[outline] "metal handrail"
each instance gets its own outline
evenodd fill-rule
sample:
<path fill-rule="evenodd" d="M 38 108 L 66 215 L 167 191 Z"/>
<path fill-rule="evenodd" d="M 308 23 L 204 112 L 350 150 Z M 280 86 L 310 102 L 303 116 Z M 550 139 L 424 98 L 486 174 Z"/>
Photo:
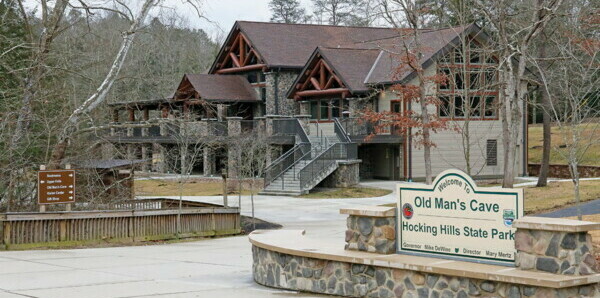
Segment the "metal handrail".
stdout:
<path fill-rule="evenodd" d="M 340 140 L 345 143 L 350 143 L 352 142 L 348 134 L 343 127 L 340 122 L 339 118 L 334 118 L 334 131 Z"/>
<path fill-rule="evenodd" d="M 265 171 L 265 187 L 272 183 L 275 180 L 286 172 L 289 168 L 293 166 L 307 154 L 304 150 L 305 150 L 307 146 L 310 148 L 310 143 L 301 143 L 289 150 L 283 155 L 275 161 L 269 165 Z M 295 158 L 299 150 L 302 154 L 299 158 Z M 310 152 L 310 150 L 307 151 Z"/>

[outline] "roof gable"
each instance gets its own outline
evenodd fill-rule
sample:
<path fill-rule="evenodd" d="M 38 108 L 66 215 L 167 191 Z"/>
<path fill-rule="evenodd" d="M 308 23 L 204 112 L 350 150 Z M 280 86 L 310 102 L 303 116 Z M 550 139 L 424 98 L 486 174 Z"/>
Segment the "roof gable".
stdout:
<path fill-rule="evenodd" d="M 255 91 L 244 76 L 232 75 L 191 74 L 185 74 L 182 79 L 175 93 L 174 100 L 182 100 L 194 98 L 203 99 L 209 101 L 259 101 Z"/>
<path fill-rule="evenodd" d="M 328 48 L 323 48 L 319 47 L 314 52 L 306 64 L 302 72 L 298 77 L 288 92 L 288 98 L 291 97 L 298 99 L 304 96 L 308 90 L 327 91 L 319 93 L 321 94 L 344 96 L 351 94 L 367 92 L 369 89 L 364 83 L 365 78 L 378 56 L 380 51 L 375 49 Z M 316 95 L 320 92 L 311 92 L 313 93 Z"/>

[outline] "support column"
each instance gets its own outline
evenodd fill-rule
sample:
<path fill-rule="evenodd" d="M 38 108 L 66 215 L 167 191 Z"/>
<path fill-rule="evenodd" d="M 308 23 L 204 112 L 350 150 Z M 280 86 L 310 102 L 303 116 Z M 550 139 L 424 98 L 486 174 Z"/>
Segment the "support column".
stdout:
<path fill-rule="evenodd" d="M 132 160 L 136 159 L 136 144 L 127 144 L 127 159 Z"/>
<path fill-rule="evenodd" d="M 151 145 L 143 144 L 142 143 L 141 151 L 142 155 L 142 159 L 146 161 L 142 163 L 141 167 L 141 171 L 145 172 L 149 172 L 151 169 L 150 165 L 148 161 L 149 160 L 151 159 Z"/>
<path fill-rule="evenodd" d="M 239 163 L 241 160 L 241 150 L 244 150 L 238 146 L 234 146 L 236 145 L 232 146 L 228 146 L 227 153 L 228 154 L 227 165 L 228 177 L 233 178 L 240 178 L 239 174 Z"/>
<path fill-rule="evenodd" d="M 300 114 L 305 115 L 311 115 L 310 108 L 310 101 L 301 101 L 299 102 L 300 110 Z"/>
<path fill-rule="evenodd" d="M 227 105 L 223 104 L 217 104 L 217 120 L 219 121 L 223 121 L 226 119 L 227 115 Z"/>
<path fill-rule="evenodd" d="M 239 136 L 241 133 L 241 122 L 243 118 L 241 117 L 227 117 L 228 136 Z"/>
<path fill-rule="evenodd" d="M 215 175 L 216 167 L 216 162 L 215 153 L 213 148 L 211 148 L 207 147 L 203 149 L 203 171 L 205 176 L 210 176 Z"/>
<path fill-rule="evenodd" d="M 181 146 L 179 147 L 180 161 L 180 168 L 179 170 L 182 175 L 187 175 L 188 165 L 188 156 L 189 156 L 188 152 L 188 148 L 185 146 Z"/>
<path fill-rule="evenodd" d="M 161 145 L 157 143 L 153 143 L 152 146 L 153 146 L 152 155 L 152 170 L 153 172 L 164 173 L 166 172 L 166 166 L 165 162 L 166 154 L 166 149 Z"/>

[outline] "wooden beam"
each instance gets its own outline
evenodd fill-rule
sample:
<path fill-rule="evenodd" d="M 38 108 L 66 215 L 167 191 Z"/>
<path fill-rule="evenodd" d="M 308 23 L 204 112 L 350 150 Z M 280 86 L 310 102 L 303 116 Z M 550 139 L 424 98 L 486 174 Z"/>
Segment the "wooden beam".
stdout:
<path fill-rule="evenodd" d="M 252 64 L 254 65 L 249 65 L 241 67 L 228 68 L 222 69 L 216 71 L 217 74 L 232 73 L 260 69 L 267 66 L 264 64 Z"/>
<path fill-rule="evenodd" d="M 232 60 L 232 61 L 236 67 L 241 67 L 240 61 L 239 61 L 237 56 L 232 52 L 230 52 L 229 55 Z"/>
<path fill-rule="evenodd" d="M 320 86 L 325 86 L 326 82 L 325 83 L 326 77 L 326 75 L 324 66 L 323 64 L 325 63 L 322 63 L 320 67 Z"/>
<path fill-rule="evenodd" d="M 296 92 L 296 95 L 301 97 L 316 96 L 323 96 L 341 94 L 347 93 L 350 91 L 346 88 L 332 88 L 334 89 L 318 90 L 308 90 L 300 91 Z"/>
<path fill-rule="evenodd" d="M 243 63 L 245 62 L 245 54 L 246 56 L 245 49 L 246 51 L 244 42 L 242 38 L 240 38 L 238 46 L 239 54 L 239 60 L 242 61 L 242 64 L 239 66 L 244 66 L 247 64 Z"/>
<path fill-rule="evenodd" d="M 312 78 L 311 76 L 310 81 L 317 91 L 318 90 L 322 90 L 322 89 L 318 81 L 313 77 Z"/>

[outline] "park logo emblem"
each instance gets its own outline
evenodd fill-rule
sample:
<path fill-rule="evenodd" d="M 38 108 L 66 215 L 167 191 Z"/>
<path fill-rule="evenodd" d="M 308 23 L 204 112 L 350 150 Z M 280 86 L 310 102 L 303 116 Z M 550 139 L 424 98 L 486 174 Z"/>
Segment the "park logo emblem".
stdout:
<path fill-rule="evenodd" d="M 503 211 L 503 215 L 504 225 L 508 227 L 511 227 L 515 219 L 516 219 L 515 212 L 513 209 L 504 209 Z"/>
<path fill-rule="evenodd" d="M 407 203 L 403 205 L 402 210 L 402 214 L 405 219 L 410 219 L 413 217 L 414 211 L 414 210 L 411 204 Z"/>

